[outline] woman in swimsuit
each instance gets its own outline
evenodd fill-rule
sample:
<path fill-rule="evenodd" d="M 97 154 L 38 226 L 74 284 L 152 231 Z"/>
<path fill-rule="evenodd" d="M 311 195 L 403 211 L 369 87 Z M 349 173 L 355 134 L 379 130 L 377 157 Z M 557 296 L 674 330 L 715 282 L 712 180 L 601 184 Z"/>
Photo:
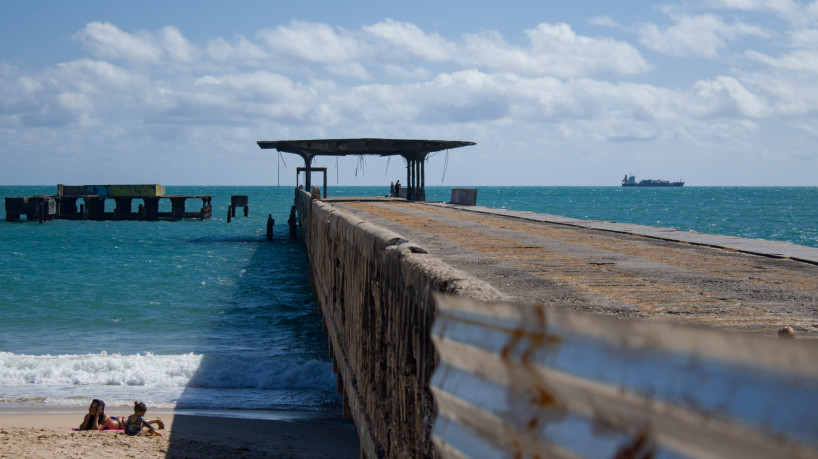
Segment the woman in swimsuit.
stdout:
<path fill-rule="evenodd" d="M 150 434 L 161 436 L 150 424 L 157 424 L 159 429 L 164 429 L 164 424 L 160 418 L 158 418 L 151 420 L 145 420 L 144 416 L 147 410 L 146 405 L 142 402 L 138 401 L 134 403 L 134 413 L 124 420 L 123 425 L 125 433 L 130 436 Z"/>
<path fill-rule="evenodd" d="M 89 412 L 85 416 L 83 421 L 78 430 L 109 430 L 120 429 L 122 428 L 120 422 L 116 417 L 106 415 L 104 411 L 105 407 L 105 404 L 102 400 L 94 399 L 89 407 Z"/>

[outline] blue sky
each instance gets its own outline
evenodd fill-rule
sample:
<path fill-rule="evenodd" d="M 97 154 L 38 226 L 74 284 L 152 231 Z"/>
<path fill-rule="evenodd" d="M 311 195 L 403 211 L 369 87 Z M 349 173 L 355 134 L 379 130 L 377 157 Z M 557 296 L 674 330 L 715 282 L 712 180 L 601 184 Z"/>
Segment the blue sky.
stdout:
<path fill-rule="evenodd" d="M 478 145 L 436 154 L 427 162 L 427 185 L 617 185 L 626 172 L 641 178 L 683 179 L 690 185 L 818 185 L 818 1 L 754 0 L 583 2 L 477 2 L 273 1 L 77 2 L 0 0 L 0 184 L 160 183 L 167 185 L 293 185 L 300 158 L 257 148 L 256 140 L 370 137 L 470 140 Z M 317 165 L 329 167 L 330 185 L 379 185 L 404 176 L 401 159 L 318 158 Z"/>

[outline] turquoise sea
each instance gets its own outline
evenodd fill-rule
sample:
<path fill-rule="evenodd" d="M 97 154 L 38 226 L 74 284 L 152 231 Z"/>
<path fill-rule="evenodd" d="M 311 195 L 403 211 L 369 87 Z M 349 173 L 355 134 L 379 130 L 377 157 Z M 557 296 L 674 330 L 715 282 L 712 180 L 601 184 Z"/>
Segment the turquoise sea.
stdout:
<path fill-rule="evenodd" d="M 340 401 L 310 283 L 303 244 L 288 240 L 287 217 L 294 198 L 292 187 L 167 187 L 167 194 L 213 194 L 214 218 L 205 221 L 153 222 L 107 222 L 69 221 L 0 223 L 0 411 L 85 409 L 92 398 L 101 398 L 110 406 L 129 406 L 137 399 L 145 401 L 151 409 L 209 410 L 271 415 L 335 416 L 340 410 Z M 538 212 L 579 218 L 626 222 L 704 232 L 785 241 L 818 248 L 818 187 L 733 187 L 636 188 L 606 187 L 478 187 L 478 205 Z M 225 221 L 229 198 L 236 194 L 249 194 L 250 216 Z M 56 193 L 56 186 L 0 186 L 0 197 Z M 378 196 L 389 191 L 384 187 L 328 187 L 329 195 Z M 452 187 L 428 187 L 428 200 L 448 201 Z M 268 213 L 277 221 L 273 243 L 265 241 L 265 225 Z"/>

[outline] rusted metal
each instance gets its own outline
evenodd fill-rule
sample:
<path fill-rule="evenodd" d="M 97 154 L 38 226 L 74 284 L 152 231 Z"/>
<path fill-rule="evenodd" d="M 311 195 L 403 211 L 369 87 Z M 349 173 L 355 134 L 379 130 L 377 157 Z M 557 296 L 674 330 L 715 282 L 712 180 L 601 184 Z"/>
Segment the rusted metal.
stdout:
<path fill-rule="evenodd" d="M 432 432 L 437 454 L 443 457 L 686 457 L 760 458 L 765 457 L 818 457 L 818 349 L 812 341 L 785 340 L 731 331 L 694 328 L 669 323 L 619 320 L 592 314 L 554 310 L 543 306 L 506 303 L 483 303 L 458 297 L 434 295 L 438 314 L 431 336 L 441 360 L 430 382 L 439 412 Z"/>

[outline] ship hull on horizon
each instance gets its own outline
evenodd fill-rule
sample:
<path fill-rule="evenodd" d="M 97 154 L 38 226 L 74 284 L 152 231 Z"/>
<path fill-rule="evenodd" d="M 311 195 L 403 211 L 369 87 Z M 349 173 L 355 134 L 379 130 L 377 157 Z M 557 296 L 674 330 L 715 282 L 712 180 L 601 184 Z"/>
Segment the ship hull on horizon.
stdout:
<path fill-rule="evenodd" d="M 680 181 L 676 182 L 672 182 L 664 180 L 655 180 L 651 179 L 643 180 L 636 182 L 636 177 L 632 175 L 626 175 L 622 181 L 622 186 L 625 187 L 680 187 L 684 186 L 684 182 Z"/>
<path fill-rule="evenodd" d="M 680 187 L 684 186 L 684 182 L 672 182 L 654 183 L 657 181 L 653 181 L 653 183 L 644 183 L 648 181 L 643 180 L 638 183 L 631 184 L 625 183 L 622 184 L 623 187 Z"/>

